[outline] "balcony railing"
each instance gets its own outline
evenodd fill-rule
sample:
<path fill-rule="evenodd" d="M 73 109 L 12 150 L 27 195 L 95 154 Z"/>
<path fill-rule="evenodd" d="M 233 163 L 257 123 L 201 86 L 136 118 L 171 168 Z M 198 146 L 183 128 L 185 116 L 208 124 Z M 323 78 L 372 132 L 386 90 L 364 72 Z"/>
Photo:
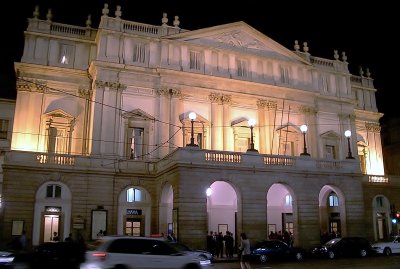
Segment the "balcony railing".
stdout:
<path fill-rule="evenodd" d="M 208 166 L 230 167 L 236 167 L 240 169 L 264 169 L 292 171 L 302 172 L 307 171 L 322 172 L 361 173 L 358 160 L 334 160 L 307 158 L 300 156 L 291 156 L 260 154 L 250 154 L 239 152 L 194 149 L 187 147 L 177 149 L 159 161 L 122 159 L 120 156 L 109 156 L 106 158 L 99 156 L 78 156 L 63 154 L 11 151 L 6 154 L 6 163 L 24 166 L 28 165 L 42 167 L 49 166 L 49 168 L 55 166 L 67 170 L 71 169 L 76 170 L 102 170 L 123 172 L 135 174 L 154 174 L 173 166 L 185 165 Z M 371 176 L 369 178 L 369 182 L 374 182 L 387 183 L 388 179 L 383 176 Z"/>

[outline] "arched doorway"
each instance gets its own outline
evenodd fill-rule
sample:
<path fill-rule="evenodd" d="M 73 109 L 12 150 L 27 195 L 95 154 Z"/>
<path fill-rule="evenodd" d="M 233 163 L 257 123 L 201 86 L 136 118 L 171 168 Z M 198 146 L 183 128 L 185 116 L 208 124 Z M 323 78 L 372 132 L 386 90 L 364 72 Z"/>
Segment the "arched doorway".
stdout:
<path fill-rule="evenodd" d="M 209 188 L 207 194 L 207 209 L 208 227 L 208 231 L 218 232 L 216 233 L 222 232 L 223 236 L 228 231 L 235 235 L 235 242 L 237 242 L 237 207 L 238 209 L 237 201 L 238 201 L 236 192 L 230 183 L 223 181 L 215 181 Z"/>
<path fill-rule="evenodd" d="M 173 189 L 170 183 L 165 183 L 162 188 L 159 209 L 159 234 L 164 233 L 165 236 L 174 232 L 173 213 Z"/>
<path fill-rule="evenodd" d="M 325 241 L 333 237 L 345 236 L 347 233 L 346 224 L 345 203 L 345 199 L 343 194 L 337 186 L 327 185 L 321 189 L 319 196 L 319 204 L 320 226 L 320 232 L 322 240 Z"/>
<path fill-rule="evenodd" d="M 117 230 L 118 234 L 121 234 L 135 236 L 150 236 L 151 216 L 151 199 L 150 195 L 147 190 L 141 187 L 137 186 L 129 186 L 124 189 L 121 192 L 118 199 L 118 223 Z"/>
<path fill-rule="evenodd" d="M 287 240 L 288 243 L 293 243 L 293 240 L 297 238 L 297 225 L 296 218 L 295 214 L 296 212 L 293 207 L 294 196 L 293 191 L 289 186 L 280 183 L 272 184 L 267 193 L 267 227 L 268 237 L 277 238 Z"/>
<path fill-rule="evenodd" d="M 70 233 L 71 225 L 70 227 L 71 219 L 71 191 L 65 184 L 57 181 L 48 181 L 40 186 L 36 193 L 32 239 L 32 244 L 37 245 L 43 242 L 54 241 L 54 233 L 57 233 L 60 240 Z"/>

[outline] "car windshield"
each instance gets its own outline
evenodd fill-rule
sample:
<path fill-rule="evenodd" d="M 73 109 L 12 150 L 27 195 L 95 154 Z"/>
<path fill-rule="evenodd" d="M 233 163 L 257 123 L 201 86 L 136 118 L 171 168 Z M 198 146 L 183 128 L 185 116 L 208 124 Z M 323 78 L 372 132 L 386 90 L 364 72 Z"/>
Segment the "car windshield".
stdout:
<path fill-rule="evenodd" d="M 192 249 L 185 245 L 181 243 L 175 242 L 168 242 L 174 249 L 181 252 L 182 251 L 193 251 Z"/>

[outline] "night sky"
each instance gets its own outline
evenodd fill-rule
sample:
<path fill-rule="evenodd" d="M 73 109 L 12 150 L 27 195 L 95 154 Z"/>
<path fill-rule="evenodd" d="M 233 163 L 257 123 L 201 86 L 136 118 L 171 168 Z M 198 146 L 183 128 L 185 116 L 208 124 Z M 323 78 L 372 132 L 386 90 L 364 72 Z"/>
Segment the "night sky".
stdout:
<path fill-rule="evenodd" d="M 395 42 L 399 34 L 400 16 L 396 14 L 395 1 L 353 1 L 349 0 L 299 1 L 230 1 L 161 1 L 113 0 L 106 1 L 102 0 L 19 0 L 12 3 L 10 8 L 3 7 L 0 21 L 5 32 L 1 42 L 3 50 L 0 57 L 0 97 L 15 98 L 15 76 L 13 62 L 21 60 L 23 44 L 23 33 L 27 25 L 27 18 L 31 18 L 36 4 L 40 6 L 40 19 L 45 19 L 48 7 L 52 9 L 54 22 L 84 26 L 88 14 L 92 14 L 92 27 L 97 28 L 104 3 L 108 3 L 110 11 L 109 16 L 113 16 L 117 5 L 121 5 L 122 19 L 161 26 L 162 13 L 167 12 L 170 26 L 175 15 L 179 16 L 181 29 L 193 30 L 228 23 L 243 21 L 287 48 L 293 50 L 294 40 L 298 40 L 299 44 L 308 43 L 309 51 L 312 56 L 333 59 L 333 51 L 346 52 L 350 70 L 354 75 L 359 75 L 359 65 L 370 70 L 377 91 L 378 110 L 385 114 L 385 118 L 400 116 L 400 111 L 394 108 L 398 102 L 394 97 L 398 88 L 395 78 L 399 76 L 399 43 Z M 11 20 L 5 19 L 6 14 Z M 377 2 L 372 5 L 367 2 Z"/>

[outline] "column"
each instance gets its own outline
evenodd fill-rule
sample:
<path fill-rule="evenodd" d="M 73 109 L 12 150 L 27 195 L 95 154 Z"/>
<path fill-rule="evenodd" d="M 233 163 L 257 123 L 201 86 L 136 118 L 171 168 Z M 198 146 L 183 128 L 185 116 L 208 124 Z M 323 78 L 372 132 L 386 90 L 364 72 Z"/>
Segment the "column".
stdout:
<path fill-rule="evenodd" d="M 223 133 L 225 128 L 224 125 L 223 120 L 223 116 L 221 104 L 221 95 L 215 93 L 211 93 L 209 96 L 209 100 L 211 101 L 211 149 L 214 150 L 223 150 Z"/>
<path fill-rule="evenodd" d="M 106 83 L 104 81 L 96 80 L 94 84 L 93 94 L 92 101 L 93 99 L 91 110 L 90 122 L 91 122 L 89 139 L 89 148 L 90 154 L 95 155 L 100 155 L 101 151 L 101 130 L 102 122 L 103 108 L 104 92 Z"/>
<path fill-rule="evenodd" d="M 170 141 L 169 143 L 170 147 L 169 152 L 171 152 L 178 147 L 182 147 L 183 145 L 183 135 L 182 124 L 179 119 L 179 114 L 183 112 L 182 105 L 183 107 L 182 100 L 182 95 L 180 90 L 176 89 L 170 89 L 171 98 L 170 111 L 170 116 L 169 123 L 170 121 L 169 129 L 169 133 Z M 181 128 L 180 130 L 178 129 Z"/>
<path fill-rule="evenodd" d="M 159 110 L 158 117 L 159 121 L 158 121 L 156 126 L 158 135 L 156 139 L 156 143 L 160 146 L 158 150 L 158 157 L 161 158 L 169 153 L 169 131 L 170 99 L 170 93 L 168 88 L 163 88 L 157 91 L 159 97 Z"/>
<path fill-rule="evenodd" d="M 257 100 L 258 114 L 258 121 L 257 125 L 259 129 L 259 153 L 264 154 L 268 153 L 267 148 L 267 142 L 269 138 L 270 137 L 267 137 L 266 120 L 266 113 L 265 109 L 266 105 L 266 100 Z"/>
<path fill-rule="evenodd" d="M 376 175 L 384 175 L 384 170 L 382 150 L 381 139 L 380 133 L 381 129 L 379 123 L 373 122 L 366 122 L 365 125 L 367 133 L 366 142 L 368 146 L 369 155 L 366 161 L 367 163 L 367 174 Z M 351 143 L 356 143 L 356 134 L 352 138 Z M 356 152 L 355 154 L 357 154 L 357 150 Z"/>
<path fill-rule="evenodd" d="M 233 131 L 231 125 L 231 115 L 230 106 L 232 101 L 230 95 L 222 95 L 221 98 L 223 109 L 223 127 L 224 125 L 223 132 L 223 150 L 228 151 L 233 151 L 234 149 L 234 144 Z"/>

